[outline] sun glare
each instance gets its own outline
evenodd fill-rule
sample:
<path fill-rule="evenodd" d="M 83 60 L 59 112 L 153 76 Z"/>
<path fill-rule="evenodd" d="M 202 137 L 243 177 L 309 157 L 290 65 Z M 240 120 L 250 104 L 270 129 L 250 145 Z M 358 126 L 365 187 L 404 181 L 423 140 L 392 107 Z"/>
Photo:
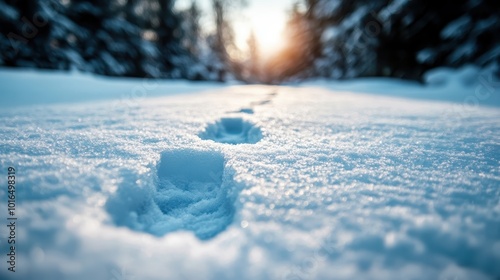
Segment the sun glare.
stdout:
<path fill-rule="evenodd" d="M 282 15 L 273 11 L 269 11 L 255 10 L 248 14 L 249 20 L 241 24 L 237 24 L 236 28 L 237 40 L 237 44 L 241 50 L 246 50 L 248 47 L 247 43 L 250 34 L 253 30 L 257 41 L 260 55 L 264 60 L 278 51 L 283 47 L 283 32 L 286 21 L 284 14 Z"/>
<path fill-rule="evenodd" d="M 270 55 L 279 50 L 283 45 L 283 38 L 282 34 L 284 26 L 285 19 L 276 15 L 276 13 L 267 13 L 256 16 L 252 21 L 252 27 L 255 33 L 260 49 L 261 55 L 266 56 Z"/>

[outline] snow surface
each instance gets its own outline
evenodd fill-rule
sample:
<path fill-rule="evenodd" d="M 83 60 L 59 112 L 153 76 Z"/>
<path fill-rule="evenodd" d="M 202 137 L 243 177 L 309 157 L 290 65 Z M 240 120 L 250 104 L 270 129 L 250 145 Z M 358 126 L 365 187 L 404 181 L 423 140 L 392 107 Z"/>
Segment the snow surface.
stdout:
<path fill-rule="evenodd" d="M 0 68 L 1 101 L 0 108 L 7 107 L 61 103 L 70 103 L 109 100 L 114 100 L 114 104 L 123 103 L 128 107 L 133 106 L 136 101 L 149 97 L 194 92 L 221 87 L 221 83 L 209 82 L 202 82 L 190 83 L 182 80 L 174 81 L 161 81 L 150 79 L 128 78 L 113 78 L 96 76 L 92 74 L 85 74 L 75 71 L 69 74 L 64 72 L 43 71 L 16 69 Z"/>
<path fill-rule="evenodd" d="M 320 79 L 303 82 L 297 85 L 303 87 L 317 87 L 326 88 L 337 91 L 343 91 L 381 95 L 413 99 L 424 100 L 445 101 L 454 103 L 453 110 L 456 114 L 461 115 L 463 111 L 473 111 L 477 110 L 479 106 L 489 106 L 500 107 L 500 82 L 494 75 L 495 71 L 499 71 L 497 65 L 490 65 L 483 69 L 474 66 L 468 65 L 458 69 L 442 68 L 438 68 L 431 70 L 424 75 L 424 84 L 390 78 L 362 78 L 339 81 L 335 81 Z"/>
<path fill-rule="evenodd" d="M 481 83 L 477 72 L 464 69 L 458 72 L 441 70 L 430 74 L 428 86 L 382 79 L 345 82 L 316 82 L 297 87 L 181 85 L 177 82 L 162 82 L 144 98 L 120 98 L 135 88 L 153 89 L 139 80 L 112 80 L 88 76 L 4 70 L 0 72 L 2 109 L 0 116 L 0 161 L 2 168 L 16 166 L 19 223 L 17 272 L 13 274 L 5 270 L 6 252 L 2 246 L 0 279 L 408 279 L 497 279 L 500 275 L 500 112 L 498 106 L 498 87 L 486 82 L 488 96 L 475 90 Z M 6 209 L 6 187 L 0 188 L 0 209 Z M 467 97 L 477 98 L 478 104 L 463 105 Z M 199 90 L 204 87 L 213 89 L 195 94 L 175 94 Z M 8 233 L 3 225 L 0 230 L 3 241 Z M 0 186 L 6 186 L 6 176 L 0 176 Z M 67 99 L 57 102 L 65 90 Z M 89 97 L 77 96 L 84 91 Z"/>

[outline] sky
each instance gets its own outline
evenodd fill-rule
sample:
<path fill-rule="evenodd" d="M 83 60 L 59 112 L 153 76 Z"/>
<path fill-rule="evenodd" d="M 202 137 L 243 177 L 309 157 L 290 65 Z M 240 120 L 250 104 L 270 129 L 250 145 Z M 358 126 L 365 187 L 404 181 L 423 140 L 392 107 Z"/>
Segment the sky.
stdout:
<path fill-rule="evenodd" d="M 247 40 L 252 29 L 254 31 L 260 46 L 261 55 L 265 57 L 271 55 L 282 47 L 283 41 L 282 34 L 287 18 L 287 13 L 292 7 L 294 0 L 247 0 L 247 5 L 233 14 L 231 19 L 234 25 L 236 45 L 243 51 L 247 51 Z M 204 14 L 201 25 L 210 30 L 213 26 L 213 21 L 211 15 L 211 0 L 198 0 L 198 3 Z M 191 0 L 177 0 L 176 6 L 179 10 L 190 6 Z"/>

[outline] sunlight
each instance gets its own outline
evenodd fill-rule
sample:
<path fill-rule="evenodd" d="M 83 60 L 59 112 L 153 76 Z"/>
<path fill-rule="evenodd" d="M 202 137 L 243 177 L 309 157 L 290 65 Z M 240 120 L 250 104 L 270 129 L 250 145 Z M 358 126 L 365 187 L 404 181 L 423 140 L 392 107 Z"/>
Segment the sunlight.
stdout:
<path fill-rule="evenodd" d="M 283 38 L 282 33 L 284 28 L 285 22 L 285 18 L 279 16 L 274 13 L 268 13 L 264 14 L 261 14 L 253 19 L 252 26 L 259 44 L 261 55 L 265 57 L 273 54 L 283 47 Z"/>
<path fill-rule="evenodd" d="M 259 50 L 261 57 L 265 59 L 268 58 L 280 50 L 283 46 L 283 32 L 286 21 L 285 13 L 277 13 L 274 11 L 262 11 L 261 9 L 255 10 L 248 10 L 249 20 L 244 22 L 235 23 L 236 39 L 236 45 L 242 50 L 248 50 L 248 46 L 247 41 L 252 30 L 254 31 L 258 44 Z"/>

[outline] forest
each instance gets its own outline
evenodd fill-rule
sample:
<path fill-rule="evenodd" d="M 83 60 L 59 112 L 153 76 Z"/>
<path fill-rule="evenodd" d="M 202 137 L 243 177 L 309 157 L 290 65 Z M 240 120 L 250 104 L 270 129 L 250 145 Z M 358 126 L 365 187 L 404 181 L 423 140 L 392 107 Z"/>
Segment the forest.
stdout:
<path fill-rule="evenodd" d="M 401 0 L 352 1 L 310 0 L 298 0 L 290 6 L 286 26 L 284 47 L 270 58 L 262 59 L 258 54 L 258 43 L 254 37 L 248 39 L 248 52 L 236 58 L 228 54 L 235 48 L 233 24 L 229 15 L 238 9 L 245 9 L 245 1 L 212 0 L 210 15 L 214 28 L 208 33 L 200 23 L 201 11 L 197 1 L 192 1 L 188 8 L 180 10 L 174 8 L 175 0 L 0 0 L 0 65 L 6 67 L 21 67 L 66 70 L 75 69 L 100 75 L 115 76 L 216 81 L 238 80 L 250 83 L 277 83 L 310 78 L 347 79 L 359 77 L 394 77 L 419 81 L 427 70 L 443 66 L 458 67 L 469 63 L 482 67 L 500 61 L 500 2 L 493 0 L 425 1 Z"/>

